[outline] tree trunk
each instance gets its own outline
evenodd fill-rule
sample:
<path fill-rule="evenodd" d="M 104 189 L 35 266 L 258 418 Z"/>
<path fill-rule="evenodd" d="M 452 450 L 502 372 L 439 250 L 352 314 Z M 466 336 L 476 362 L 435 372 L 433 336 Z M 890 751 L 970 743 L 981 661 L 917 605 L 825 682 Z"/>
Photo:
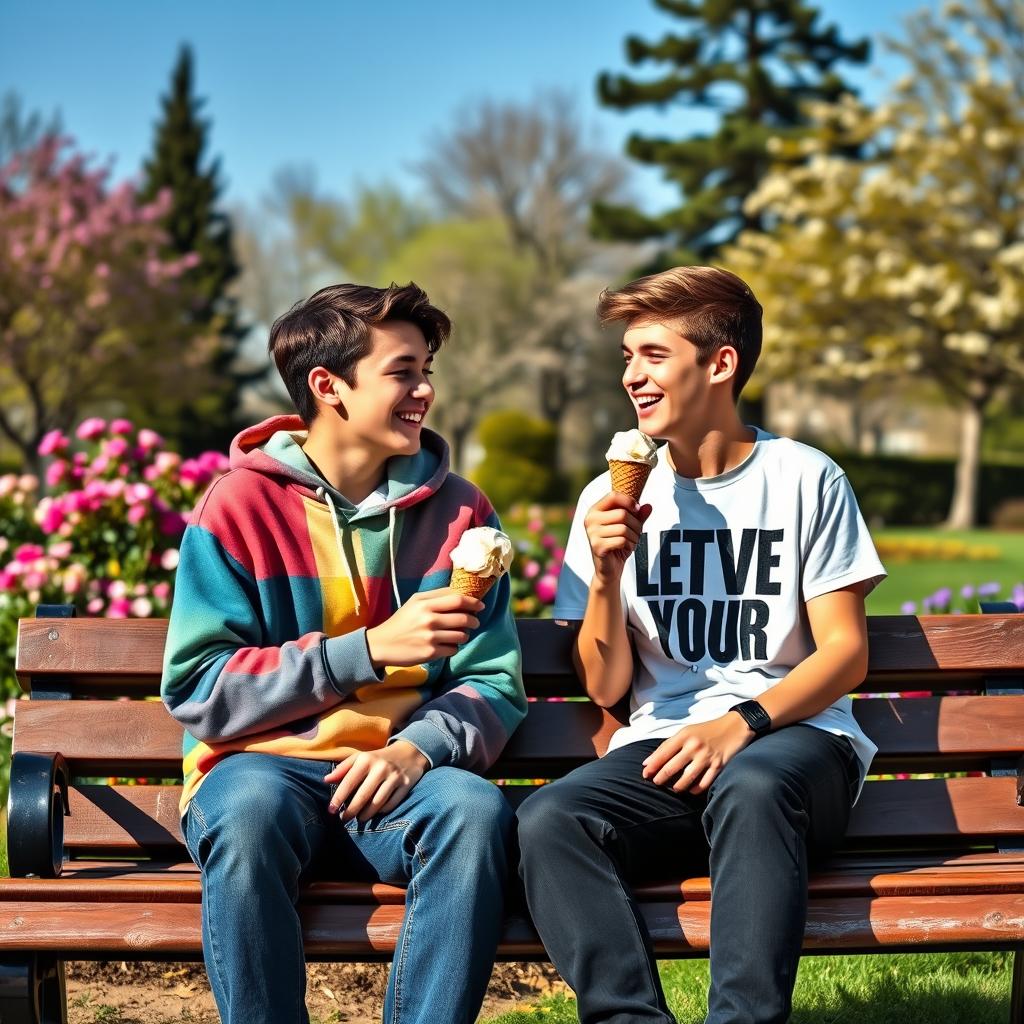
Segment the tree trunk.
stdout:
<path fill-rule="evenodd" d="M 467 442 L 473 426 L 473 422 L 462 422 L 448 426 L 446 434 L 449 445 L 452 471 L 465 476 L 465 458 Z"/>
<path fill-rule="evenodd" d="M 956 469 L 954 492 L 948 518 L 944 525 L 945 529 L 969 529 L 975 527 L 977 498 L 980 468 L 981 439 L 983 423 L 983 407 L 979 404 L 971 403 L 964 407 L 961 417 L 960 449 Z"/>

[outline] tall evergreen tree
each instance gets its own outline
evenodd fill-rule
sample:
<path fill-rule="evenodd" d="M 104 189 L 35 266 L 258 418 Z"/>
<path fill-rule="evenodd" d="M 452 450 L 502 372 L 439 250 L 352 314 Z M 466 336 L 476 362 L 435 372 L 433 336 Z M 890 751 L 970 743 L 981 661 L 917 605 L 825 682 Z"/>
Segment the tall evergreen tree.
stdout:
<path fill-rule="evenodd" d="M 205 447 L 224 447 L 238 424 L 235 419 L 241 386 L 265 374 L 238 367 L 238 357 L 243 335 L 237 321 L 236 301 L 227 290 L 239 271 L 234 252 L 230 219 L 217 207 L 222 191 L 219 160 L 205 161 L 210 122 L 200 116 L 204 101 L 194 94 L 193 58 L 189 46 L 182 46 L 173 72 L 169 92 L 161 98 L 161 116 L 156 125 L 152 155 L 144 164 L 142 198 L 151 199 L 166 187 L 172 194 L 171 208 L 161 223 L 169 237 L 168 252 L 183 255 L 194 252 L 199 262 L 185 274 L 183 285 L 187 298 L 185 317 L 188 332 L 208 335 L 209 366 L 220 387 L 214 393 L 196 397 L 187 407 L 150 408 L 149 419 L 189 450 Z"/>
<path fill-rule="evenodd" d="M 596 204 L 593 213 L 593 228 L 600 237 L 627 239 L 666 238 L 667 247 L 658 260 L 658 267 L 707 261 L 745 227 L 761 228 L 760 215 L 743 211 L 743 202 L 769 168 L 768 138 L 798 133 L 806 122 L 800 105 L 807 100 L 834 100 L 850 89 L 832 68 L 838 62 L 864 63 L 871 49 L 867 39 L 850 44 L 841 39 L 836 26 L 819 27 L 819 11 L 804 0 L 652 0 L 659 9 L 686 22 L 688 30 L 651 43 L 630 35 L 626 41 L 627 61 L 633 65 L 653 62 L 670 68 L 665 76 L 644 82 L 621 74 L 602 73 L 597 83 L 601 104 L 623 110 L 643 105 L 692 107 L 722 112 L 714 134 L 697 134 L 681 139 L 630 136 L 626 153 L 642 163 L 664 167 L 664 178 L 679 185 L 684 198 L 680 207 L 652 217 L 627 206 Z"/>

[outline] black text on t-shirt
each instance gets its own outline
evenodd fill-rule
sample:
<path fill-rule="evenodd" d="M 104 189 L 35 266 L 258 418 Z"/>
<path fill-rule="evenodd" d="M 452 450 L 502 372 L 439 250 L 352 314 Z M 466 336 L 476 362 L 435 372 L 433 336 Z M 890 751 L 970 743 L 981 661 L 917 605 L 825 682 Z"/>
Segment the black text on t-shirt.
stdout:
<path fill-rule="evenodd" d="M 641 534 L 635 553 L 637 596 L 646 599 L 657 627 L 660 643 L 668 658 L 689 663 L 700 662 L 707 654 L 718 663 L 767 659 L 768 603 L 760 597 L 781 594 L 781 585 L 771 579 L 772 571 L 780 566 L 781 558 L 772 548 L 784 540 L 784 529 L 742 529 L 737 551 L 731 529 L 710 530 L 669 529 L 658 533 L 657 573 L 651 578 L 648 533 Z M 714 593 L 723 596 L 704 600 L 708 565 L 722 573 L 715 572 Z M 685 580 L 673 571 L 684 567 L 685 557 Z"/>

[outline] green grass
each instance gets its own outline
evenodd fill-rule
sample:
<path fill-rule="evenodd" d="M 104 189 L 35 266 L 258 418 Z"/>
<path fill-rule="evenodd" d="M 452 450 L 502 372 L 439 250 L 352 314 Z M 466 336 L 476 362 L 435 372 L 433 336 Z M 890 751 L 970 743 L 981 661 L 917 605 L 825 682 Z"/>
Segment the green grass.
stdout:
<path fill-rule="evenodd" d="M 849 957 L 808 957 L 803 959 L 794 996 L 793 1024 L 998 1024 L 1004 1024 L 1008 1017 L 1012 955 L 1003 953 L 968 953 L 964 954 L 910 954 Z M 705 1017 L 708 970 L 707 961 L 662 962 L 660 969 L 666 997 L 680 1024 L 699 1024 Z M 578 1024 L 575 1000 L 560 995 L 539 1000 L 533 1008 L 488 1018 L 486 1024 Z"/>
<path fill-rule="evenodd" d="M 962 540 L 969 544 L 999 547 L 1000 558 L 993 560 L 965 561 L 934 561 L 888 562 L 889 577 L 867 599 L 867 614 L 899 614 L 902 603 L 909 601 L 917 602 L 919 614 L 921 600 L 943 587 L 950 587 L 957 596 L 962 586 L 998 582 L 1002 588 L 996 599 L 1008 599 L 1013 586 L 1024 581 L 1024 532 L 998 532 L 986 530 L 960 531 L 942 531 L 914 528 L 878 530 L 874 535 L 876 540 L 920 537 Z"/>

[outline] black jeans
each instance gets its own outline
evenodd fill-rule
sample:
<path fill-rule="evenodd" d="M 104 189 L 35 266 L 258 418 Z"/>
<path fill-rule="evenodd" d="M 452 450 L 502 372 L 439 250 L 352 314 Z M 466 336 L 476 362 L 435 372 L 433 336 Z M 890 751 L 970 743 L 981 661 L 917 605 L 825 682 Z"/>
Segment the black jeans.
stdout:
<path fill-rule="evenodd" d="M 581 1024 L 632 1024 L 673 1021 L 661 987 L 650 940 L 628 885 L 709 867 L 712 886 L 709 1013 L 705 1024 L 782 1024 L 789 1018 L 807 911 L 808 860 L 831 849 L 843 838 L 859 779 L 859 763 L 850 741 L 803 724 L 783 728 L 751 743 L 728 763 L 705 796 L 678 794 L 642 778 L 642 762 L 662 741 L 639 741 L 620 748 L 546 786 L 524 802 L 519 812 L 520 869 L 530 913 L 554 965 L 576 993 Z"/>

